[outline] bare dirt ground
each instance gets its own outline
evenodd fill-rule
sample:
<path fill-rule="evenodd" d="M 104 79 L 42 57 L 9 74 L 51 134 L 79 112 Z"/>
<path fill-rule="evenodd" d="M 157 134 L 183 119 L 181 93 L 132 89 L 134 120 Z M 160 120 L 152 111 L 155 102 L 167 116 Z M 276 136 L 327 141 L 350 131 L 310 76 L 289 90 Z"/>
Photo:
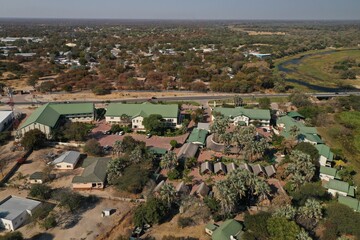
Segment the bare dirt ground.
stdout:
<path fill-rule="evenodd" d="M 38 227 L 39 226 L 26 225 L 17 230 L 23 233 L 24 237 L 29 238 L 41 233 L 46 232 L 48 238 L 43 237 L 37 239 L 70 240 L 94 240 L 99 238 L 103 234 L 108 232 L 122 220 L 124 216 L 127 216 L 129 211 L 130 211 L 135 207 L 130 203 L 111 200 L 103 199 L 91 209 L 79 214 L 71 214 L 63 213 L 61 209 L 56 208 L 54 209 L 59 215 L 58 219 L 61 225 L 46 231 Z M 102 210 L 109 208 L 116 209 L 116 212 L 110 216 L 106 217 L 102 217 L 101 214 Z M 65 224 L 68 220 L 73 221 L 73 224 Z M 118 235 L 122 234 L 121 229 L 119 229 Z"/>

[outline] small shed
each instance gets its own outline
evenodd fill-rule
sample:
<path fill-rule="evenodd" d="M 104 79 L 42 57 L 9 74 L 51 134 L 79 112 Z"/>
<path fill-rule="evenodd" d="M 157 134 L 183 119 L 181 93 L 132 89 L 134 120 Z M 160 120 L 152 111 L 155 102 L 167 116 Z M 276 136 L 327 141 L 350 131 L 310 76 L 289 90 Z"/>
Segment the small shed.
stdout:
<path fill-rule="evenodd" d="M 265 174 L 265 171 L 263 167 L 259 164 L 251 166 L 253 172 L 256 176 Z"/>
<path fill-rule="evenodd" d="M 42 172 L 34 172 L 34 173 L 30 175 L 29 179 L 31 184 L 41 184 L 45 182 L 46 180 L 46 174 Z"/>
<path fill-rule="evenodd" d="M 103 217 L 107 216 L 111 216 L 112 214 L 116 212 L 116 209 L 108 208 L 109 209 L 104 209 L 102 212 L 101 216 Z"/>
<path fill-rule="evenodd" d="M 206 197 L 208 194 L 210 190 L 208 186 L 203 182 L 199 185 L 199 186 L 196 191 L 196 194 L 201 197 Z"/>
<path fill-rule="evenodd" d="M 234 163 L 230 163 L 226 165 L 227 173 L 229 173 L 233 171 L 237 168 L 237 165 Z"/>
<path fill-rule="evenodd" d="M 201 164 L 200 171 L 201 169 L 201 174 L 214 173 L 214 168 L 213 163 L 209 162 L 204 162 Z"/>
<path fill-rule="evenodd" d="M 187 187 L 184 181 L 180 182 L 176 187 L 176 191 L 178 195 L 187 194 L 189 194 L 189 190 L 188 185 Z"/>
<path fill-rule="evenodd" d="M 161 187 L 165 184 L 165 180 L 163 180 L 154 188 L 153 192 L 154 190 L 155 193 L 160 191 Z"/>
<path fill-rule="evenodd" d="M 198 129 L 202 129 L 207 131 L 210 132 L 210 123 L 203 123 L 199 122 L 197 126 Z"/>
<path fill-rule="evenodd" d="M 276 170 L 274 166 L 275 165 L 268 165 L 270 166 L 266 166 L 264 169 L 267 176 L 267 177 L 271 177 L 275 175 L 276 174 Z"/>
<path fill-rule="evenodd" d="M 252 170 L 251 166 L 246 163 L 239 165 L 239 168 L 242 169 L 246 170 L 250 172 L 252 172 Z"/>
<path fill-rule="evenodd" d="M 214 173 L 216 174 L 220 174 L 225 175 L 227 172 L 225 164 L 221 162 L 218 162 L 214 164 Z"/>
<path fill-rule="evenodd" d="M 199 145 L 191 143 L 185 143 L 181 148 L 178 154 L 177 155 L 178 160 L 183 160 L 189 158 L 195 157 L 198 151 L 199 147 Z"/>

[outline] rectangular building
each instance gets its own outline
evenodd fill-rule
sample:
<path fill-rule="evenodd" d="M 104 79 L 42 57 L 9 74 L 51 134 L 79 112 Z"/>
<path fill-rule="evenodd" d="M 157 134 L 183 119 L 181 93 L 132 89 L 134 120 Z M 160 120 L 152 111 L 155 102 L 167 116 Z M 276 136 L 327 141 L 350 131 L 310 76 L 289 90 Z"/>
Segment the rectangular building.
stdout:
<path fill-rule="evenodd" d="M 0 111 L 0 132 L 4 131 L 5 130 L 13 124 L 14 116 L 13 111 Z"/>
<path fill-rule="evenodd" d="M 162 116 L 163 120 L 169 128 L 170 127 L 175 128 L 180 126 L 178 105 L 174 104 L 165 105 L 159 104 L 152 104 L 147 102 L 142 104 L 130 104 L 114 103 L 110 103 L 108 107 L 105 115 L 107 123 L 115 124 L 119 124 L 125 126 L 130 126 L 134 129 L 144 129 L 143 120 L 147 117 L 154 114 L 158 114 Z"/>
<path fill-rule="evenodd" d="M 34 111 L 25 121 L 20 127 L 17 134 L 21 137 L 27 132 L 34 129 L 38 129 L 44 133 L 48 138 L 52 138 L 52 131 L 61 125 L 61 119 L 66 120 L 73 122 L 92 122 L 95 118 L 95 109 L 93 103 L 68 103 L 64 104 L 52 103 L 48 103 L 41 106 Z"/>
<path fill-rule="evenodd" d="M 0 202 L 0 224 L 4 228 L 8 230 L 14 231 L 25 223 L 34 212 L 37 209 L 41 206 L 41 202 L 29 199 L 14 196 L 10 196 L 6 198 Z"/>

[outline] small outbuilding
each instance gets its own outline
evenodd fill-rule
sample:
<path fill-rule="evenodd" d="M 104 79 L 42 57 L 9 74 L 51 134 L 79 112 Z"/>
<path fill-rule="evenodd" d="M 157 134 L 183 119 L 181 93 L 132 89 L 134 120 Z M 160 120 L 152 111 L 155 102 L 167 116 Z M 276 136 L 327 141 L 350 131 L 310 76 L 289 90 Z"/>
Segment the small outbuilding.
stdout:
<path fill-rule="evenodd" d="M 218 162 L 214 164 L 214 172 L 215 174 L 219 174 L 226 175 L 227 172 L 225 164 L 221 162 Z"/>
<path fill-rule="evenodd" d="M 204 198 L 205 197 L 209 194 L 210 189 L 203 181 L 198 187 L 196 191 L 196 194 L 200 197 Z"/>
<path fill-rule="evenodd" d="M 181 148 L 178 154 L 177 155 L 178 160 L 184 160 L 188 158 L 192 158 L 196 156 L 198 152 L 199 146 L 199 145 L 191 143 L 185 143 Z"/>
<path fill-rule="evenodd" d="M 233 171 L 237 168 L 237 165 L 234 163 L 230 163 L 226 165 L 227 173 L 229 173 Z"/>
<path fill-rule="evenodd" d="M 55 169 L 63 170 L 74 169 L 80 158 L 80 152 L 74 151 L 67 151 L 53 161 L 52 163 L 55 167 Z"/>
<path fill-rule="evenodd" d="M 35 172 L 29 176 L 29 180 L 31 184 L 41 184 L 45 182 L 46 182 L 47 177 L 45 173 L 41 172 Z"/>
<path fill-rule="evenodd" d="M 214 173 L 214 167 L 212 162 L 203 162 L 201 165 L 200 170 L 202 175 L 203 174 L 209 174 Z"/>
<path fill-rule="evenodd" d="M 260 164 L 256 164 L 256 165 L 251 166 L 253 172 L 256 176 L 263 175 L 265 174 L 265 170 L 264 169 Z"/>
<path fill-rule="evenodd" d="M 265 167 L 264 166 L 264 170 L 267 176 L 267 177 L 271 177 L 275 175 L 276 174 L 276 170 L 274 166 L 275 165 L 270 165 Z"/>

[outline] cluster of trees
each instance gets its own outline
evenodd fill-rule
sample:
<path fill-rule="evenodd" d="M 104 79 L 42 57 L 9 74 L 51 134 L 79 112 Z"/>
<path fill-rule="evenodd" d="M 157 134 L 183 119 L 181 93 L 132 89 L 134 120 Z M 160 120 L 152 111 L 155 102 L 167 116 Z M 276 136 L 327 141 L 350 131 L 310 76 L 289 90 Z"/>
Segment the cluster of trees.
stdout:
<path fill-rule="evenodd" d="M 241 151 L 245 156 L 245 158 L 251 161 L 254 161 L 264 156 L 265 152 L 269 147 L 269 145 L 265 138 L 258 136 L 257 132 L 255 127 L 251 125 L 247 126 L 240 126 L 240 124 L 236 126 L 234 131 L 231 132 L 227 131 L 230 123 L 229 119 L 220 115 L 217 115 L 214 120 L 212 125 L 210 129 L 213 134 L 214 132 L 214 140 L 225 144 L 224 150 L 227 154 L 230 150 L 231 145 L 236 145 L 240 154 Z"/>
<path fill-rule="evenodd" d="M 151 172 L 155 163 L 155 158 L 153 154 L 147 149 L 145 143 L 140 141 L 136 140 L 130 136 L 125 136 L 122 141 L 116 141 L 113 147 L 113 153 L 116 158 L 109 163 L 107 170 L 107 179 L 109 183 L 115 185 L 118 189 L 133 193 L 140 193 L 145 185 L 149 179 Z"/>
<path fill-rule="evenodd" d="M 245 206 L 249 205 L 252 202 L 261 201 L 268 197 L 270 193 L 270 188 L 264 179 L 257 176 L 243 169 L 236 169 L 230 173 L 226 179 L 215 183 L 215 198 L 219 201 L 221 208 L 221 214 L 224 216 L 229 216 L 240 209 L 236 207 L 241 206 L 240 202 L 245 204 Z"/>
<path fill-rule="evenodd" d="M 47 140 L 45 134 L 39 130 L 37 129 L 33 129 L 24 134 L 23 138 L 21 139 L 21 143 L 24 148 L 28 150 L 32 149 L 35 150 L 43 148 L 46 144 Z"/>
<path fill-rule="evenodd" d="M 360 62 L 358 65 L 355 59 L 349 57 L 335 63 L 333 67 L 334 71 L 336 71 L 340 76 L 340 78 L 345 79 L 356 79 L 357 72 L 356 71 L 354 68 L 355 67 L 360 67 Z"/>

